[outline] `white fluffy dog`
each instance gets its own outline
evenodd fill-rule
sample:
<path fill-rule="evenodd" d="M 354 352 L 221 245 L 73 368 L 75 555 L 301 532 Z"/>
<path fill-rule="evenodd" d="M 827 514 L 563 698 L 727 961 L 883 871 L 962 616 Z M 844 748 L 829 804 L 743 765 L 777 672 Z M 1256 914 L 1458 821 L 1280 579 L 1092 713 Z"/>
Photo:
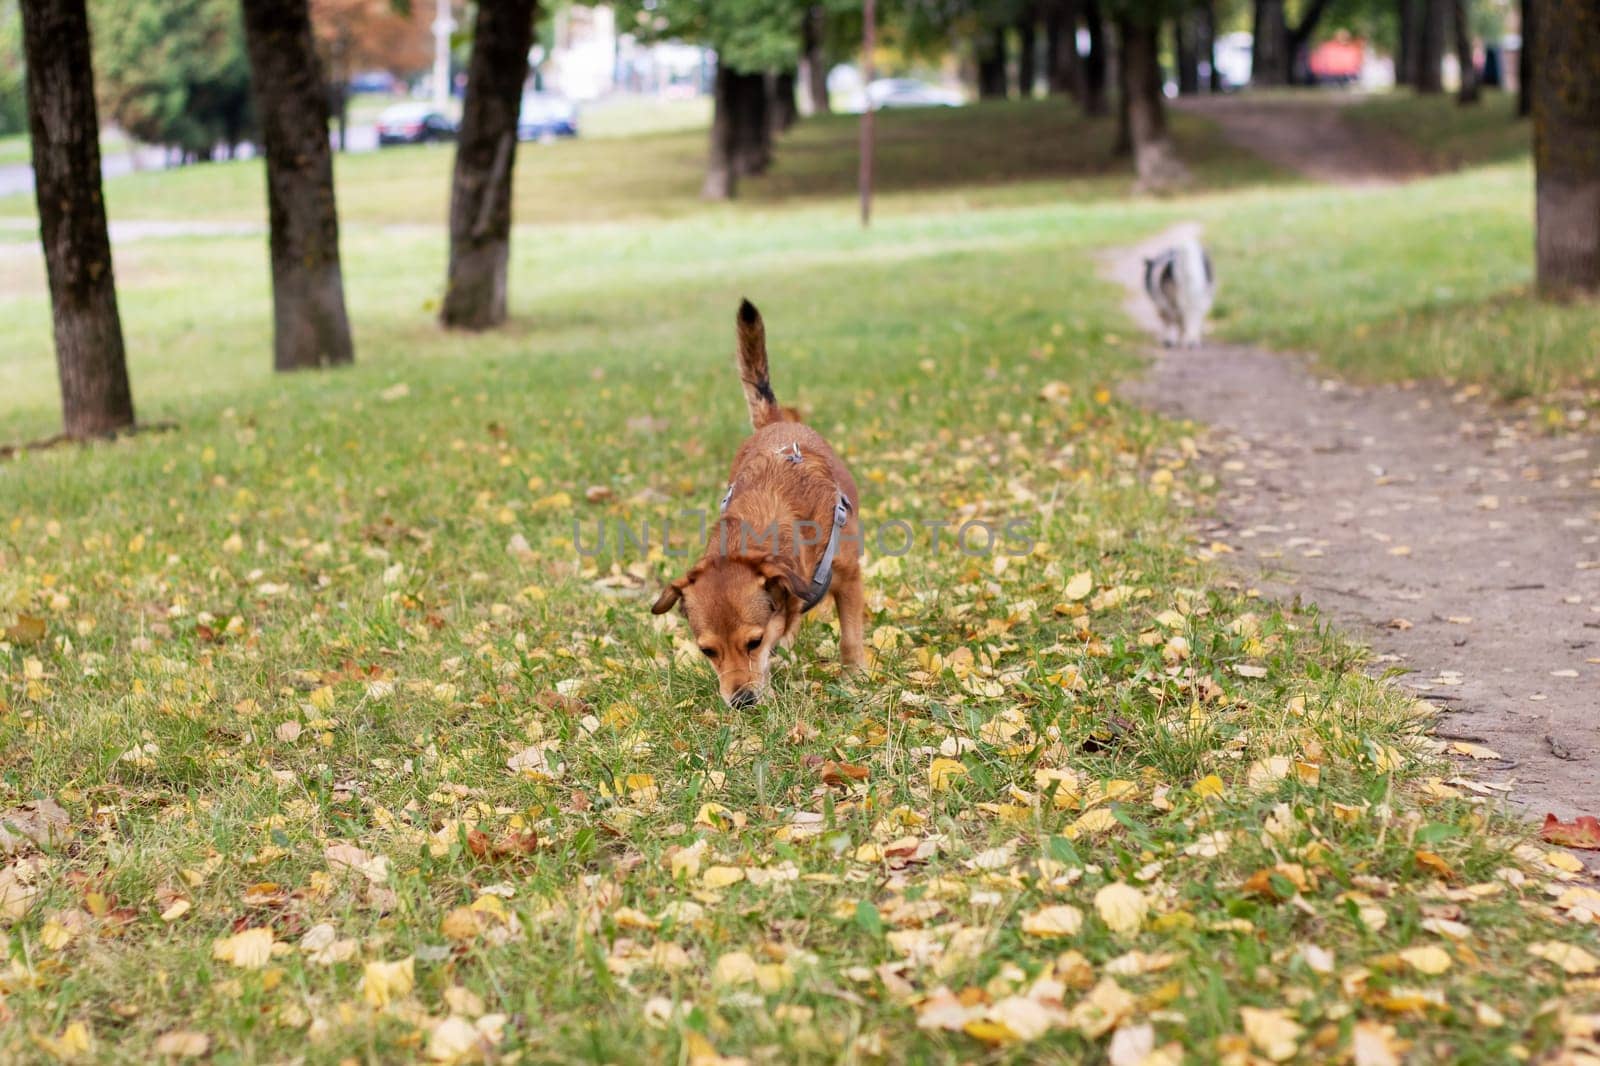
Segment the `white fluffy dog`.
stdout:
<path fill-rule="evenodd" d="M 1188 239 L 1145 261 L 1144 286 L 1163 323 L 1163 343 L 1168 346 L 1197 347 L 1202 343 L 1204 322 L 1212 306 L 1215 292 L 1215 278 L 1210 258 L 1197 240 Z"/>

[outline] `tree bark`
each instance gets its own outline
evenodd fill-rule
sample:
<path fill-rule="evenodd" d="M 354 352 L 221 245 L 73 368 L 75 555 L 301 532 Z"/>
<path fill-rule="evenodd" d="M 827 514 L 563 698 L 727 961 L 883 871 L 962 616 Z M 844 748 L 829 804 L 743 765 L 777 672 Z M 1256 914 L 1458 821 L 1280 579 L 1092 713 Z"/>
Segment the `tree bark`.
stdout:
<path fill-rule="evenodd" d="M 1118 53 L 1114 74 L 1117 86 L 1117 126 L 1112 152 L 1115 158 L 1132 157 L 1133 147 L 1130 113 L 1133 91 L 1128 79 L 1126 21 L 1120 18 L 1116 23 Z"/>
<path fill-rule="evenodd" d="M 1200 8 L 1202 32 L 1201 51 L 1209 67 L 1209 91 L 1214 94 L 1224 92 L 1224 87 L 1221 73 L 1217 66 L 1215 48 L 1217 32 L 1215 6 L 1215 0 L 1204 0 Z"/>
<path fill-rule="evenodd" d="M 1397 85 L 1415 86 L 1417 81 L 1417 0 L 1398 0 L 1398 42 L 1395 73 Z"/>
<path fill-rule="evenodd" d="M 713 91 L 713 116 L 711 126 L 707 170 L 701 193 L 702 199 L 718 201 L 734 199 L 737 189 L 737 174 L 734 157 L 737 142 L 734 114 L 737 108 L 735 74 L 718 60 Z"/>
<path fill-rule="evenodd" d="M 767 116 L 770 127 L 768 140 L 790 129 L 798 119 L 798 107 L 796 97 L 797 76 L 794 70 L 775 72 L 767 75 L 766 86 L 768 96 L 767 105 Z"/>
<path fill-rule="evenodd" d="M 809 98 L 812 114 L 826 114 L 832 111 L 827 86 L 828 69 L 825 52 L 826 8 L 820 5 L 809 8 L 802 23 L 802 48 L 801 67 Z"/>
<path fill-rule="evenodd" d="M 1054 0 L 1046 6 L 1045 17 L 1047 83 L 1049 95 L 1069 95 L 1081 102 L 1084 95 L 1084 70 L 1077 49 L 1078 0 Z"/>
<path fill-rule="evenodd" d="M 1252 86 L 1279 86 L 1288 84 L 1290 71 L 1289 38 L 1285 17 L 1284 0 L 1255 0 L 1253 20 Z"/>
<path fill-rule="evenodd" d="M 1005 99 L 1008 94 L 1007 57 L 1007 44 L 1005 27 L 1001 26 L 990 31 L 985 40 L 980 40 L 978 63 L 979 99 Z"/>
<path fill-rule="evenodd" d="M 306 0 L 243 0 L 244 27 L 266 164 L 274 306 L 274 367 L 283 371 L 350 363 L 354 356 L 343 290 L 326 87 L 315 50 Z"/>
<path fill-rule="evenodd" d="M 1452 13 L 1456 54 L 1460 71 L 1460 79 L 1457 96 L 1458 104 L 1471 105 L 1479 102 L 1480 92 L 1473 51 L 1467 8 L 1467 0 L 1452 0 Z"/>
<path fill-rule="evenodd" d="M 1038 19 L 1037 12 L 1031 5 L 1025 8 L 1017 24 L 1017 31 L 1019 43 L 1018 58 L 1018 87 L 1020 99 L 1027 100 L 1033 97 L 1037 79 L 1037 42 L 1036 27 Z"/>
<path fill-rule="evenodd" d="M 1287 80 L 1289 84 L 1310 83 L 1309 58 L 1309 46 L 1311 38 L 1330 4 L 1330 0 L 1310 0 L 1309 4 L 1305 6 L 1299 24 L 1288 30 L 1286 44 Z"/>
<path fill-rule="evenodd" d="M 53 329 L 62 402 L 64 435 L 76 439 L 105 436 L 134 424 L 134 414 L 114 282 L 110 244 L 102 196 L 98 122 L 94 92 L 88 19 L 84 0 L 23 0 L 21 6 L 29 120 L 37 210 L 51 296 Z"/>
<path fill-rule="evenodd" d="M 1537 273 L 1540 295 L 1559 299 L 1600 296 L 1600 9 L 1590 0 L 1535 0 L 1538 33 L 1533 64 L 1534 159 L 1536 171 Z"/>
<path fill-rule="evenodd" d="M 1183 10 L 1173 18 L 1174 36 L 1174 52 L 1177 68 L 1179 95 L 1197 95 L 1200 91 L 1199 58 L 1199 32 L 1198 19 L 1194 11 Z"/>
<path fill-rule="evenodd" d="M 1159 24 L 1123 16 L 1118 24 L 1121 53 L 1122 80 L 1126 89 L 1128 124 L 1139 188 L 1149 191 L 1166 190 L 1186 180 L 1188 173 L 1176 156 L 1167 127 L 1159 64 Z"/>
<path fill-rule="evenodd" d="M 768 116 L 768 96 L 765 76 L 760 73 L 747 74 L 735 72 L 733 76 L 735 84 L 735 107 L 733 113 L 735 139 L 733 161 L 738 176 L 745 177 L 762 174 L 768 169 L 771 159 L 771 126 Z"/>
<path fill-rule="evenodd" d="M 446 288 L 440 312 L 440 323 L 447 328 L 482 330 L 501 324 L 507 316 L 508 269 L 512 215 L 513 182 L 521 101 L 527 77 L 536 0 L 479 0 L 453 175 L 450 214 L 450 250 Z"/>
<path fill-rule="evenodd" d="M 1104 14 L 1099 0 L 1082 0 L 1082 9 L 1090 44 L 1090 51 L 1083 61 L 1084 88 L 1083 97 L 1083 111 L 1090 116 L 1100 116 L 1106 114 L 1107 63 L 1108 57 Z"/>
<path fill-rule="evenodd" d="M 1517 113 L 1519 117 L 1529 117 L 1532 112 L 1532 86 L 1534 77 L 1533 56 L 1537 38 L 1537 0 L 1521 0 L 1520 11 L 1521 44 L 1518 57 L 1518 92 Z"/>
<path fill-rule="evenodd" d="M 1421 0 L 1419 7 L 1419 22 L 1416 35 L 1416 66 L 1414 87 L 1419 94 L 1436 94 L 1443 91 L 1442 69 L 1445 5 L 1451 0 Z"/>

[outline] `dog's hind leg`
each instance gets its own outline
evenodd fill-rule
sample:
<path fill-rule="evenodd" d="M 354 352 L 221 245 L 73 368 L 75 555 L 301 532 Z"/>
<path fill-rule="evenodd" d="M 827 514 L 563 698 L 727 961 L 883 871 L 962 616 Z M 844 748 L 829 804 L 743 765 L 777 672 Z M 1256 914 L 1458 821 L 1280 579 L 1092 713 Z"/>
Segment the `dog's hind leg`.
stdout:
<path fill-rule="evenodd" d="M 859 668 L 865 665 L 864 642 L 863 638 L 865 603 L 863 582 L 860 572 L 856 570 L 848 576 L 839 575 L 834 584 L 832 595 L 840 627 L 840 649 L 842 661 L 846 667 Z"/>

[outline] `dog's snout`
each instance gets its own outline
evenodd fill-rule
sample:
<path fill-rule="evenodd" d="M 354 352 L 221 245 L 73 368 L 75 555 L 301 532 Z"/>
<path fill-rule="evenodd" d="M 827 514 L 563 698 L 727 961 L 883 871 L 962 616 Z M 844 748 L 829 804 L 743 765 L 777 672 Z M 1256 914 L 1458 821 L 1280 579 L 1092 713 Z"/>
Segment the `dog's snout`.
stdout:
<path fill-rule="evenodd" d="M 758 699 L 757 691 L 752 687 L 747 686 L 735 690 L 728 698 L 729 705 L 736 709 L 745 709 L 754 705 Z"/>

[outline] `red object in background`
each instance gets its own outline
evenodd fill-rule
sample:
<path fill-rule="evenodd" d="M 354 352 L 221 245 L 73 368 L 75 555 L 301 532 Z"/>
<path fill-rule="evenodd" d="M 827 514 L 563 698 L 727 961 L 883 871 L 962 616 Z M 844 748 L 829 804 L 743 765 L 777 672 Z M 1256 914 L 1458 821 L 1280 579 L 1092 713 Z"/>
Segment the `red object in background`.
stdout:
<path fill-rule="evenodd" d="M 1313 77 L 1320 81 L 1348 81 L 1358 79 L 1363 66 L 1365 53 L 1365 41 L 1341 35 L 1335 39 L 1323 42 L 1312 50 L 1308 64 Z"/>

